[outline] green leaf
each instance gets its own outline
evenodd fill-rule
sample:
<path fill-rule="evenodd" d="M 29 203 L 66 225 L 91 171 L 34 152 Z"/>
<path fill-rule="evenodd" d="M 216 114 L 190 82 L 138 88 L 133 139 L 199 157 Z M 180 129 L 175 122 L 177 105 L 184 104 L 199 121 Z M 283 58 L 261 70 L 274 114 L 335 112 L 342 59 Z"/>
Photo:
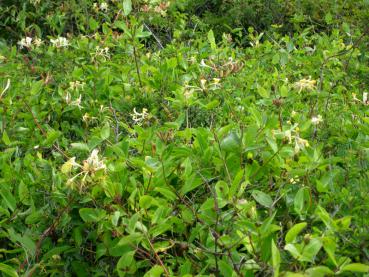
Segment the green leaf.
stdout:
<path fill-rule="evenodd" d="M 272 64 L 276 65 L 277 64 L 278 64 L 280 60 L 280 56 L 279 53 L 275 53 L 277 54 L 274 54 L 272 60 Z"/>
<path fill-rule="evenodd" d="M 306 274 L 302 273 L 288 272 L 286 272 L 284 276 L 285 277 L 306 277 Z"/>
<path fill-rule="evenodd" d="M 177 199 L 177 198 L 176 194 L 169 189 L 161 187 L 157 187 L 153 190 L 158 192 L 162 195 L 169 200 L 172 201 L 176 199 Z"/>
<path fill-rule="evenodd" d="M 6 264 L 2 263 L 0 263 L 0 271 L 4 273 L 7 276 L 14 277 L 18 277 L 18 274 L 16 270 L 10 266 Z"/>
<path fill-rule="evenodd" d="M 5 145 L 9 146 L 11 143 L 11 142 L 5 129 L 3 132 L 2 139 L 5 144 Z"/>
<path fill-rule="evenodd" d="M 322 243 L 320 239 L 318 238 L 312 238 L 309 243 L 304 247 L 301 259 L 299 260 L 304 261 L 312 262 L 315 257 L 320 250 L 322 246 Z"/>
<path fill-rule="evenodd" d="M 252 197 L 260 204 L 265 207 L 270 208 L 272 207 L 273 203 L 273 201 L 271 197 L 267 194 L 261 191 L 257 190 L 253 190 L 252 193 Z"/>
<path fill-rule="evenodd" d="M 270 98 L 270 94 L 269 90 L 268 90 L 263 87 L 259 87 L 258 90 L 259 95 L 264 98 Z"/>
<path fill-rule="evenodd" d="M 241 140 L 237 134 L 235 133 L 237 132 L 232 131 L 221 141 L 220 146 L 223 151 L 228 152 L 237 152 L 240 150 L 241 144 Z"/>
<path fill-rule="evenodd" d="M 121 256 L 117 263 L 117 269 L 119 277 L 122 277 L 126 275 L 126 273 L 131 272 L 129 271 L 134 271 L 134 259 L 135 251 L 130 251 Z"/>
<path fill-rule="evenodd" d="M 106 213 L 106 211 L 101 209 L 85 208 L 81 208 L 79 211 L 79 213 L 84 222 L 97 222 L 101 220 L 105 217 Z"/>
<path fill-rule="evenodd" d="M 125 22 L 123 21 L 118 20 L 114 22 L 114 26 L 119 29 L 124 31 L 125 32 L 129 32 L 129 30 Z"/>
<path fill-rule="evenodd" d="M 183 186 L 180 191 L 182 195 L 183 195 L 193 190 L 199 186 L 203 183 L 201 179 L 194 174 L 187 178 L 186 179 L 185 183 Z"/>
<path fill-rule="evenodd" d="M 289 58 L 287 53 L 283 52 L 282 52 L 280 56 L 280 62 L 281 66 L 285 66 L 288 62 L 288 58 Z"/>
<path fill-rule="evenodd" d="M 94 18 L 90 17 L 89 22 L 90 29 L 93 31 L 97 30 L 99 28 L 99 24 Z"/>
<path fill-rule="evenodd" d="M 73 271 L 73 276 L 80 277 L 84 277 L 89 276 L 89 272 L 88 270 L 89 266 L 84 262 L 78 261 L 79 260 L 75 260 L 71 262 L 72 267 Z"/>
<path fill-rule="evenodd" d="M 127 16 L 131 13 L 132 9 L 132 4 L 131 0 L 123 0 L 123 13 L 126 17 Z"/>
<path fill-rule="evenodd" d="M 299 189 L 299 190 L 295 196 L 294 201 L 294 209 L 297 214 L 300 215 L 300 216 L 303 220 L 305 216 L 306 215 L 310 198 L 308 188 L 303 187 Z"/>
<path fill-rule="evenodd" d="M 156 265 L 152 267 L 149 271 L 145 273 L 144 277 L 160 277 L 164 271 L 163 267 L 158 265 Z"/>
<path fill-rule="evenodd" d="M 27 185 L 25 185 L 23 181 L 21 181 L 18 188 L 18 196 L 21 202 L 26 205 L 30 205 L 31 203 L 31 196 Z"/>
<path fill-rule="evenodd" d="M 72 232 L 72 237 L 76 245 L 79 246 L 81 245 L 83 241 L 82 228 L 81 226 L 74 228 Z"/>
<path fill-rule="evenodd" d="M 337 247 L 335 239 L 332 237 L 331 237 L 328 236 L 323 238 L 323 247 L 325 251 L 336 266 L 338 265 L 335 255 L 336 245 Z"/>
<path fill-rule="evenodd" d="M 323 207 L 319 206 L 318 206 L 316 210 L 316 213 L 319 217 L 324 223 L 328 229 L 333 230 L 337 229 L 336 228 L 336 227 L 333 220 L 330 215 Z"/>
<path fill-rule="evenodd" d="M 115 211 L 111 218 L 111 221 L 114 226 L 117 226 L 118 224 L 119 219 L 121 215 L 122 214 L 118 211 Z"/>
<path fill-rule="evenodd" d="M 64 246 L 54 247 L 44 255 L 43 254 L 42 260 L 47 261 L 54 255 L 58 255 L 59 254 L 64 253 L 68 250 L 73 248 L 72 247 L 67 245 Z"/>
<path fill-rule="evenodd" d="M 208 111 L 209 110 L 216 108 L 218 105 L 219 107 L 219 101 L 216 99 L 212 101 L 205 105 L 205 107 Z"/>
<path fill-rule="evenodd" d="M 217 47 L 216 44 L 214 35 L 213 30 L 210 30 L 208 33 L 207 38 L 208 36 L 208 40 L 210 44 L 212 50 L 216 50 Z"/>
<path fill-rule="evenodd" d="M 278 277 L 279 275 L 280 262 L 281 262 L 280 254 L 279 250 L 276 245 L 273 239 L 272 242 L 271 248 L 272 254 L 272 263 L 273 267 L 274 277 Z"/>
<path fill-rule="evenodd" d="M 344 31 L 345 32 L 348 34 L 350 34 L 350 28 L 349 24 L 348 24 L 345 22 L 342 23 L 342 28 Z"/>
<path fill-rule="evenodd" d="M 275 154 L 278 150 L 278 146 L 276 141 L 275 138 L 274 138 L 271 136 L 267 136 L 266 139 L 268 143 L 272 149 Z"/>
<path fill-rule="evenodd" d="M 9 190 L 3 185 L 1 186 L 0 187 L 0 194 L 2 197 L 4 201 L 8 208 L 12 211 L 14 211 L 16 207 L 16 200 Z"/>
<path fill-rule="evenodd" d="M 106 255 L 107 251 L 107 247 L 102 243 L 100 243 L 96 245 L 96 259 L 98 259 L 105 255 Z"/>
<path fill-rule="evenodd" d="M 307 269 L 305 273 L 309 274 L 308 275 L 308 276 L 315 277 L 320 277 L 333 276 L 334 274 L 334 272 L 329 268 L 325 266 L 318 266 L 314 267 Z"/>
<path fill-rule="evenodd" d="M 194 276 L 189 273 L 191 273 L 191 269 L 192 265 L 190 261 L 188 260 L 187 260 L 180 266 L 179 275 L 180 276 L 187 277 L 191 277 Z"/>
<path fill-rule="evenodd" d="M 61 136 L 61 132 L 53 130 L 54 129 L 52 129 L 47 132 L 47 136 L 45 140 L 41 143 L 44 145 L 48 147 L 49 147 Z"/>
<path fill-rule="evenodd" d="M 171 225 L 167 223 L 161 224 L 156 226 L 150 229 L 150 233 L 152 236 L 154 238 L 166 232 L 167 231 L 172 229 L 172 225 Z"/>
<path fill-rule="evenodd" d="M 233 270 L 229 263 L 222 260 L 220 260 L 219 263 L 219 269 L 222 277 L 223 276 L 232 276 L 233 272 Z"/>
<path fill-rule="evenodd" d="M 90 152 L 90 149 L 86 143 L 71 143 L 71 147 L 76 150 L 86 152 Z"/>
<path fill-rule="evenodd" d="M 329 11 L 325 16 L 325 18 L 324 18 L 327 24 L 332 24 L 333 18 L 331 13 Z"/>
<path fill-rule="evenodd" d="M 138 243 L 144 238 L 142 234 L 138 233 L 132 233 L 132 234 L 122 237 L 118 243 L 119 246 L 128 245 L 132 245 L 132 243 Z"/>
<path fill-rule="evenodd" d="M 353 272 L 368 273 L 369 271 L 369 265 L 358 263 L 353 263 L 346 265 L 340 270 L 343 271 L 349 271 Z"/>
<path fill-rule="evenodd" d="M 31 87 L 31 95 L 35 95 L 40 92 L 43 86 L 43 80 L 39 80 L 41 81 L 34 82 Z"/>
<path fill-rule="evenodd" d="M 280 95 L 283 97 L 287 97 L 288 95 L 288 90 L 287 86 L 283 85 L 280 87 Z"/>
<path fill-rule="evenodd" d="M 262 236 L 266 236 L 276 231 L 280 230 L 280 227 L 272 223 L 277 212 L 275 211 L 272 215 L 266 218 L 262 224 L 259 229 Z M 267 245 L 269 251 L 270 249 L 270 245 L 271 244 Z"/>
<path fill-rule="evenodd" d="M 287 243 L 292 243 L 298 235 L 307 225 L 307 223 L 305 222 L 300 222 L 302 223 L 295 224 L 287 233 L 285 237 L 286 244 Z"/>
<path fill-rule="evenodd" d="M 36 245 L 34 241 L 27 235 L 26 234 L 24 235 L 23 236 L 15 232 L 13 228 L 7 229 L 9 237 L 13 242 L 19 242 L 22 246 L 22 247 L 29 255 L 34 256 L 36 251 Z"/>
<path fill-rule="evenodd" d="M 299 259 L 301 257 L 301 253 L 300 252 L 296 247 L 295 245 L 290 243 L 290 244 L 285 245 L 284 249 L 288 251 L 295 259 Z"/>
<path fill-rule="evenodd" d="M 100 135 L 101 139 L 104 140 L 108 139 L 110 135 L 110 128 L 109 123 L 106 123 L 101 130 Z"/>
<path fill-rule="evenodd" d="M 148 195 L 144 195 L 140 197 L 139 204 L 141 208 L 146 209 L 150 208 L 150 207 L 155 200 L 154 198 Z"/>
<path fill-rule="evenodd" d="M 42 210 L 36 210 L 31 213 L 31 214 L 26 217 L 25 222 L 27 224 L 34 224 L 40 222 L 40 221 L 43 217 L 44 215 Z"/>
<path fill-rule="evenodd" d="M 136 33 L 136 38 L 144 38 L 149 37 L 153 34 L 150 32 L 144 31 L 140 31 Z"/>

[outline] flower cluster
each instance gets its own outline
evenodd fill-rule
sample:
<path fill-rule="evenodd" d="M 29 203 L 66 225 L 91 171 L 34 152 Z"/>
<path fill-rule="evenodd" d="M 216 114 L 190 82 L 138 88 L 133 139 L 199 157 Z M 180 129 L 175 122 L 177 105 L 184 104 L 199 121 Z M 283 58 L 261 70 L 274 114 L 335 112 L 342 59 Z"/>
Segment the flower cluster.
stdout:
<path fill-rule="evenodd" d="M 93 6 L 94 10 L 96 11 L 100 11 L 107 12 L 108 10 L 108 4 L 106 2 L 102 2 L 101 4 L 100 2 L 100 6 L 98 3 L 94 3 Z"/>
<path fill-rule="evenodd" d="M 85 122 L 86 125 L 89 125 L 90 122 L 96 120 L 97 118 L 92 116 L 91 117 L 89 113 L 85 113 L 82 118 L 82 121 Z"/>
<path fill-rule="evenodd" d="M 37 5 L 41 3 L 41 0 L 30 0 L 30 3 L 36 6 Z"/>
<path fill-rule="evenodd" d="M 191 99 L 194 94 L 194 89 L 190 87 L 187 85 L 186 85 L 183 93 L 184 99 L 187 101 Z"/>
<path fill-rule="evenodd" d="M 311 123 L 315 125 L 317 125 L 321 123 L 322 122 L 323 122 L 322 116 L 320 115 L 316 116 L 315 116 L 311 118 Z"/>
<path fill-rule="evenodd" d="M 27 48 L 27 49 L 31 49 L 40 47 L 43 43 L 43 42 L 40 38 L 36 37 L 35 38 L 29 37 L 24 37 L 26 38 L 22 38 L 17 44 L 18 44 L 20 49 Z M 64 37 L 59 37 L 55 39 L 50 39 L 50 42 L 54 47 L 59 48 L 68 47 L 69 45 L 69 41 Z"/>
<path fill-rule="evenodd" d="M 150 118 L 150 114 L 149 114 L 147 109 L 145 108 L 142 109 L 142 113 L 137 112 L 135 107 L 133 110 L 133 113 L 131 114 L 132 120 L 133 120 L 135 125 L 141 126 L 146 120 Z"/>
<path fill-rule="evenodd" d="M 149 12 L 153 11 L 153 12 L 161 14 L 162 16 L 166 16 L 167 9 L 169 8 L 170 4 L 170 2 L 161 2 L 160 4 L 155 6 L 151 6 L 146 4 L 141 7 L 143 8 L 139 9 L 144 12 Z"/>
<path fill-rule="evenodd" d="M 29 37 L 24 37 L 26 38 L 22 38 L 17 44 L 18 44 L 20 49 L 26 48 L 28 49 L 37 48 L 41 46 L 43 42 L 42 41 L 42 40 L 36 37 L 35 38 Z"/>
<path fill-rule="evenodd" d="M 311 77 L 307 78 L 309 79 L 302 79 L 294 83 L 294 87 L 298 90 L 299 93 L 304 90 L 310 91 L 315 89 L 316 87 L 316 80 L 311 80 Z"/>
<path fill-rule="evenodd" d="M 194 91 L 202 91 L 204 92 L 216 90 L 220 88 L 221 86 L 221 82 L 220 84 L 221 79 L 217 78 L 213 78 L 210 82 L 206 79 L 202 78 L 201 80 L 200 78 L 200 85 L 198 86 L 194 86 L 186 85 L 184 95 L 186 99 L 188 99 L 193 95 Z"/>
<path fill-rule="evenodd" d="M 81 104 L 82 102 L 82 95 L 78 95 L 80 96 L 74 100 L 72 100 L 72 96 L 71 96 L 70 92 L 67 91 L 66 95 L 65 95 L 64 99 L 66 103 L 67 104 L 71 106 L 76 106 L 80 109 L 82 109 L 83 108 Z"/>
<path fill-rule="evenodd" d="M 289 144 L 294 144 L 294 150 L 295 154 L 299 152 L 306 147 L 310 146 L 309 145 L 309 143 L 307 140 L 300 137 L 299 132 L 298 124 L 294 124 L 296 125 L 291 126 L 291 128 L 287 130 L 283 131 L 273 131 L 273 135 L 276 136 L 280 136 L 285 139 L 287 139 Z"/>
<path fill-rule="evenodd" d="M 208 90 L 215 90 L 220 88 L 220 79 L 218 78 L 213 78 L 211 82 L 207 85 L 208 81 L 205 79 L 201 79 L 200 82 L 200 86 L 203 91 Z"/>
<path fill-rule="evenodd" d="M 84 160 L 82 164 L 77 163 L 75 157 L 70 158 L 69 160 L 62 165 L 61 169 L 62 173 L 67 174 L 71 173 L 73 169 L 77 168 L 81 171 L 75 175 L 69 179 L 68 178 L 67 184 L 73 184 L 76 179 L 80 176 L 83 176 L 80 183 L 84 184 L 88 177 L 94 177 L 97 172 L 102 172 L 106 173 L 107 169 L 104 159 L 100 159 L 98 155 L 99 150 L 94 149 L 86 160 Z"/>
<path fill-rule="evenodd" d="M 78 95 L 80 96 L 75 100 L 70 103 L 71 106 L 76 106 L 80 109 L 84 108 L 81 106 L 82 99 L 82 95 Z"/>
<path fill-rule="evenodd" d="M 296 184 L 300 182 L 300 180 L 296 174 L 294 177 L 289 179 L 289 182 L 292 184 Z"/>
<path fill-rule="evenodd" d="M 368 94 L 368 92 L 363 92 L 362 99 L 363 100 L 358 99 L 355 93 L 352 94 L 354 100 L 363 104 L 364 105 L 369 105 Z"/>
<path fill-rule="evenodd" d="M 242 69 L 244 65 L 242 61 L 235 60 L 231 57 L 228 58 L 228 60 L 224 60 L 219 62 L 215 62 L 211 56 L 205 63 L 205 60 L 201 60 L 200 65 L 200 67 L 204 68 L 208 68 L 217 73 L 219 77 L 223 78 L 227 76 L 238 72 Z"/>
<path fill-rule="evenodd" d="M 5 87 L 0 94 L 0 100 L 1 100 L 3 96 L 4 96 L 6 92 L 10 87 L 10 83 L 11 83 L 10 79 L 8 79 L 6 84 Z"/>
<path fill-rule="evenodd" d="M 59 37 L 55 39 L 50 39 L 51 44 L 55 47 L 58 48 L 68 47 L 69 45 L 69 41 L 64 37 Z"/>
<path fill-rule="evenodd" d="M 110 59 L 110 57 L 109 48 L 107 47 L 101 48 L 103 47 L 97 46 L 96 45 L 95 52 L 91 53 L 92 59 L 93 62 L 99 59 L 103 60 L 101 61 L 105 61 L 109 59 Z"/>
<path fill-rule="evenodd" d="M 69 89 L 74 90 L 80 91 L 79 90 L 81 89 L 82 91 L 85 85 L 85 82 L 81 82 L 77 80 L 78 81 L 75 81 L 69 82 Z"/>

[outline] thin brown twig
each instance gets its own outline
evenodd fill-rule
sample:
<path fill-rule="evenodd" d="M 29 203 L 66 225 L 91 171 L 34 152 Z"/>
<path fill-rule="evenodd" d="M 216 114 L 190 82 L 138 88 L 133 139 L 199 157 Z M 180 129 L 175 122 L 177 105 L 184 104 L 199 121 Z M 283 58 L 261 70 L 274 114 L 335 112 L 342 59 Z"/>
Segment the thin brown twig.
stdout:
<path fill-rule="evenodd" d="M 151 249 L 152 250 L 157 261 L 163 269 L 165 273 L 166 276 L 169 277 L 170 275 L 168 270 L 164 264 L 160 257 L 155 250 L 155 249 L 151 241 L 146 233 L 144 233 L 149 244 Z"/>
<path fill-rule="evenodd" d="M 36 244 L 35 257 L 36 262 L 38 262 L 42 244 L 45 239 L 46 238 L 52 233 L 54 232 L 59 223 L 61 218 L 68 209 L 70 209 L 73 198 L 70 198 L 68 201 L 69 205 L 68 205 L 61 210 L 56 218 L 49 227 L 44 230 Z M 19 265 L 18 272 L 19 272 L 24 269 L 25 265 L 29 263 L 26 257 L 20 266 Z M 32 271 L 27 277 L 31 277 L 33 273 Z"/>

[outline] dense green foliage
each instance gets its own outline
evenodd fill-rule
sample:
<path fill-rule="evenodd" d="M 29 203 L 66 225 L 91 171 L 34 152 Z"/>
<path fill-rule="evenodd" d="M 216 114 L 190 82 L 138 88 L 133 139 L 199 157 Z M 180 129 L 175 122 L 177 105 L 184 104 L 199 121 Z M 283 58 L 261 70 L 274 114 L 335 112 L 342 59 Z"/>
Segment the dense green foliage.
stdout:
<path fill-rule="evenodd" d="M 3 0 L 0 19 L 0 271 L 3 276 L 344 276 L 369 276 L 369 109 L 368 92 L 369 76 L 368 1 L 307 1 L 178 1 L 174 3 L 155 1 L 128 1 L 17 1 Z"/>

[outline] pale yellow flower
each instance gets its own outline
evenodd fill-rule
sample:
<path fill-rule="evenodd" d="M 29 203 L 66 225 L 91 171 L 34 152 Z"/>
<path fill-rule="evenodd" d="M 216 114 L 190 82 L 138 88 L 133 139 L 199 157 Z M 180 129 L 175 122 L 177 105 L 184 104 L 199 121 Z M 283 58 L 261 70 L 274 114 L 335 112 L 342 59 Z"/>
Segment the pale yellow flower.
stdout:
<path fill-rule="evenodd" d="M 102 170 L 106 171 L 106 169 L 107 169 L 105 164 L 104 161 L 99 158 L 98 155 L 99 150 L 98 149 L 94 149 L 91 153 L 89 157 L 83 162 L 83 166 L 82 168 L 85 173 L 92 174 L 100 170 Z"/>
<path fill-rule="evenodd" d="M 83 176 L 82 181 L 82 185 L 86 180 L 87 176 L 94 177 L 96 172 L 100 171 L 104 171 L 106 174 L 107 168 L 104 159 L 100 159 L 98 155 L 99 150 L 95 149 L 94 149 L 86 160 L 83 161 L 83 165 L 80 164 L 76 162 L 76 158 L 74 157 L 71 158 L 66 162 L 62 165 L 61 169 L 62 173 L 67 174 L 68 174 L 75 168 L 79 168 L 80 172 L 68 179 L 67 184 L 69 185 L 73 183 L 79 176 Z"/>
<path fill-rule="evenodd" d="M 4 96 L 6 92 L 10 87 L 10 82 L 11 84 L 10 79 L 8 79 L 4 89 L 3 90 L 0 95 L 0 99 Z"/>
<path fill-rule="evenodd" d="M 200 81 L 200 85 L 202 90 L 206 90 L 206 84 L 207 80 L 205 79 L 201 79 Z"/>
<path fill-rule="evenodd" d="M 323 122 L 322 116 L 320 115 L 316 116 L 315 116 L 311 118 L 311 123 L 315 125 L 317 125 L 321 123 L 322 122 Z"/>
<path fill-rule="evenodd" d="M 22 38 L 17 44 L 18 44 L 20 49 L 27 48 L 31 48 L 32 46 L 32 40 L 34 40 L 30 37 L 24 37 L 26 38 Z"/>
<path fill-rule="evenodd" d="M 132 119 L 136 125 L 141 126 L 144 121 L 150 116 L 147 109 L 145 108 L 142 109 L 142 113 L 137 112 L 135 107 L 133 110 L 133 113 L 131 115 Z"/>
<path fill-rule="evenodd" d="M 108 10 L 108 4 L 106 2 L 102 2 L 100 5 L 100 7 L 99 7 L 101 11 L 107 12 Z"/>
<path fill-rule="evenodd" d="M 55 47 L 58 48 L 68 47 L 69 45 L 69 41 L 64 37 L 59 37 L 55 39 L 50 39 L 51 44 Z"/>
<path fill-rule="evenodd" d="M 81 94 L 77 99 L 69 103 L 71 104 L 69 105 L 76 106 L 80 109 L 84 108 L 81 106 L 82 96 Z"/>
<path fill-rule="evenodd" d="M 78 81 L 75 81 L 69 82 L 69 86 L 71 87 L 68 87 L 72 90 L 76 90 L 83 89 L 85 85 L 85 83 L 83 82 L 81 82 L 77 80 Z"/>
<path fill-rule="evenodd" d="M 294 87 L 300 92 L 304 90 L 310 91 L 315 89 L 316 87 L 316 80 L 311 80 L 311 77 L 307 78 L 309 79 L 302 79 L 294 83 Z"/>
<path fill-rule="evenodd" d="M 36 37 L 33 42 L 33 43 L 37 49 L 39 47 L 43 44 L 43 42 L 40 38 Z"/>
<path fill-rule="evenodd" d="M 364 92 L 363 95 L 363 104 L 365 105 L 369 105 L 368 96 L 368 92 Z"/>
<path fill-rule="evenodd" d="M 65 102 L 69 105 L 71 102 L 71 94 L 68 92 L 67 92 L 64 98 Z"/>
<path fill-rule="evenodd" d="M 92 59 L 94 61 L 98 60 L 96 59 L 100 59 L 104 61 L 110 59 L 110 57 L 109 48 L 107 47 L 101 48 L 103 47 L 97 46 L 96 45 L 95 52 L 93 53 L 91 53 Z"/>

